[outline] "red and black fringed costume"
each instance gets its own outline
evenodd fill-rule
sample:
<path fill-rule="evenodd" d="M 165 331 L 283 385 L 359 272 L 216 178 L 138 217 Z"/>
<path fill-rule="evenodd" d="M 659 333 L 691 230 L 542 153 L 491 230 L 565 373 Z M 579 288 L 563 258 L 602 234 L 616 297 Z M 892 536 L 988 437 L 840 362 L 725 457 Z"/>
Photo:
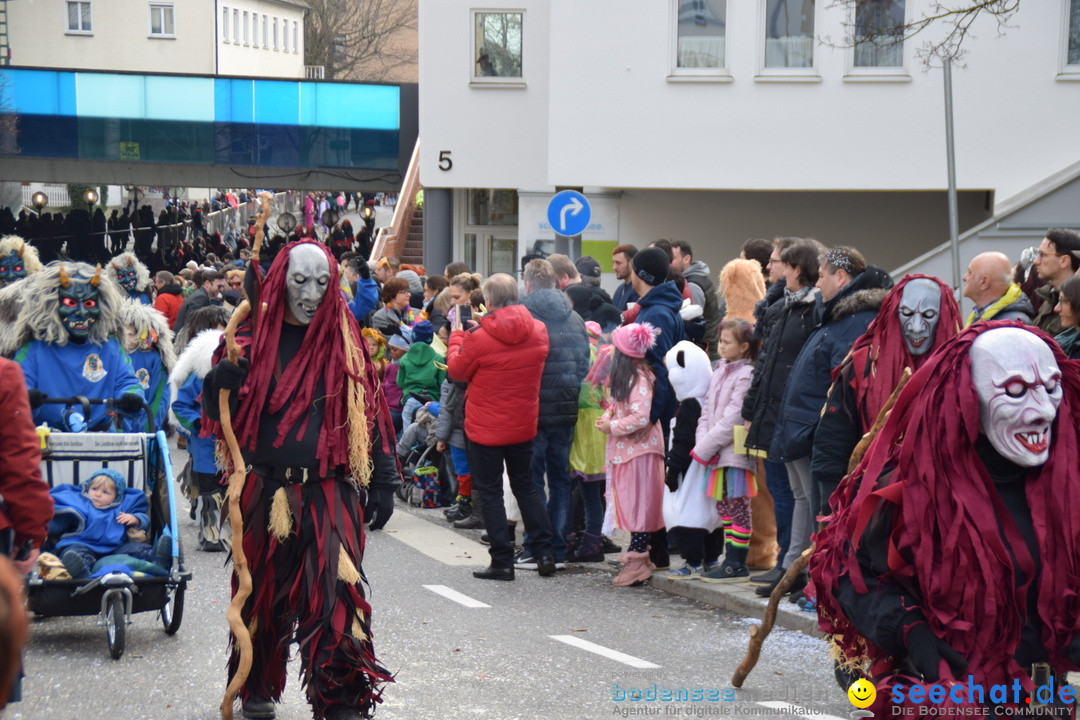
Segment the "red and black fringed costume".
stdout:
<path fill-rule="evenodd" d="M 880 411 L 900 381 L 905 369 L 917 370 L 933 351 L 955 336 L 961 328 L 960 314 L 951 289 L 937 278 L 919 274 L 906 276 L 891 289 L 884 299 L 876 317 L 863 335 L 857 339 L 847 357 L 833 372 L 833 379 L 814 441 L 811 468 L 812 477 L 822 488 L 822 514 L 829 514 L 828 502 L 832 493 L 846 473 L 852 453 L 863 436 L 873 425 Z M 899 311 L 904 289 L 912 280 L 927 280 L 936 284 L 940 291 L 940 311 L 930 351 L 921 356 L 913 357 L 906 346 Z"/>
<path fill-rule="evenodd" d="M 338 289 L 338 265 L 323 245 L 314 245 L 327 254 L 330 270 L 328 288 L 309 326 L 286 324 L 286 273 L 294 243 L 281 250 L 261 284 L 259 310 L 239 328 L 235 338 L 251 364 L 233 413 L 235 432 L 249 469 L 242 494 L 243 548 L 251 568 L 253 591 L 241 614 L 254 640 L 253 668 L 239 697 L 279 701 L 285 685 L 289 643 L 299 642 L 302 682 L 317 720 L 330 708 L 344 704 L 368 716 L 380 700 L 379 684 L 393 680 L 374 656 L 371 631 L 371 608 L 364 595 L 362 493 L 371 474 L 371 442 L 381 442 L 383 451 L 390 454 L 393 430 L 374 366 L 370 362 L 357 324 Z M 204 386 L 204 398 L 218 397 L 212 370 Z M 229 668 L 230 680 L 236 672 L 238 656 L 234 645 Z M 207 415 L 216 420 L 212 400 L 203 404 Z"/>
<path fill-rule="evenodd" d="M 1049 336 L 1013 321 L 974 324 L 933 353 L 905 386 L 884 426 L 852 474 L 845 478 L 836 494 L 835 518 L 817 535 L 817 550 L 810 558 L 810 573 L 818 591 L 819 624 L 847 663 L 864 668 L 879 682 L 905 670 L 907 632 L 920 621 L 968 661 L 967 672 L 986 688 L 1018 679 L 1028 692 L 1033 688 L 1029 663 L 1047 662 L 1061 682 L 1064 672 L 1079 669 L 1066 655 L 1068 646 L 1080 629 L 1080 504 L 1074 500 L 1080 493 L 1080 363 L 1068 360 Z M 980 430 L 980 402 L 973 381 L 969 350 L 979 334 L 998 327 L 1025 328 L 1050 347 L 1061 371 L 1063 394 L 1052 429 L 1048 460 L 1041 466 L 1025 468 L 1003 461 Z M 888 694 L 878 691 L 878 703 L 869 709 L 887 713 Z"/>

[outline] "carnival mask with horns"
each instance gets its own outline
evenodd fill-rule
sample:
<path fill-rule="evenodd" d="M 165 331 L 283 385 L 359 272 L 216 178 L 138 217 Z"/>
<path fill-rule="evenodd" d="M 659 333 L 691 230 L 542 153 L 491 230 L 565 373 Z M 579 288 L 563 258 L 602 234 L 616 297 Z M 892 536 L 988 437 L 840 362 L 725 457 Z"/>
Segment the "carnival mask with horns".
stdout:
<path fill-rule="evenodd" d="M 101 280 L 101 265 L 97 266 L 95 273 L 88 281 L 74 280 L 68 274 L 62 264 L 60 270 L 59 306 L 58 310 L 62 324 L 72 338 L 79 341 L 84 340 L 89 337 L 91 329 L 100 317 L 99 292 L 98 287 Z"/>
<path fill-rule="evenodd" d="M 113 267 L 118 283 L 129 293 L 134 293 L 137 289 L 137 273 L 132 260 L 128 257 L 127 266 L 119 265 L 114 262 Z"/>
<path fill-rule="evenodd" d="M 26 277 L 27 273 L 22 257 L 23 251 L 21 247 L 17 250 L 12 250 L 6 255 L 0 257 L 0 287 L 4 287 Z"/>
<path fill-rule="evenodd" d="M 982 429 L 992 445 L 1003 457 L 1022 467 L 1038 467 L 1048 460 L 1051 440 L 1051 427 L 1062 399 L 1061 371 L 1049 347 L 1036 335 L 1020 328 L 1005 327 L 987 331 L 974 340 L 970 350 L 972 377 L 979 400 Z"/>

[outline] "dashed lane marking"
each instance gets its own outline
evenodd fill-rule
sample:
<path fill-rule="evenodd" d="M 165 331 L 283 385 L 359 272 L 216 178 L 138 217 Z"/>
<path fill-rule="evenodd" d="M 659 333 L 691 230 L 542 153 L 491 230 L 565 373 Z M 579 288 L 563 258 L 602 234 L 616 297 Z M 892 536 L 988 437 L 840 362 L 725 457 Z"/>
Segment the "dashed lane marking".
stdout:
<path fill-rule="evenodd" d="M 653 669 L 662 667 L 653 663 L 638 658 L 571 635 L 551 635 L 550 638 L 592 653 L 605 657 L 638 669 Z"/>
<path fill-rule="evenodd" d="M 423 587 L 430 591 L 469 608 L 490 608 L 491 606 L 452 589 L 444 585 L 424 585 Z"/>
<path fill-rule="evenodd" d="M 408 512 L 399 510 L 395 512 L 385 530 L 386 535 L 395 539 L 444 564 L 454 566 L 485 566 L 489 564 L 488 548 L 454 531 L 438 525 Z"/>

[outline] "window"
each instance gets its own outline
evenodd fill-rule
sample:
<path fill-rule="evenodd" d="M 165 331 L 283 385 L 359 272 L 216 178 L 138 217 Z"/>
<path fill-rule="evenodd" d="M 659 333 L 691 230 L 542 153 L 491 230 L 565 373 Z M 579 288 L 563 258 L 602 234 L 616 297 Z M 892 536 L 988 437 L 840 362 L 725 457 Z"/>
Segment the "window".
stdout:
<path fill-rule="evenodd" d="M 262 15 L 261 23 L 262 35 L 262 47 L 265 49 L 269 47 L 268 36 L 268 19 L 266 15 Z"/>
<path fill-rule="evenodd" d="M 289 52 L 289 43 L 288 20 L 284 19 L 282 21 L 282 50 L 285 52 Z"/>
<path fill-rule="evenodd" d="M 68 24 L 68 31 L 74 33 L 88 33 L 92 32 L 91 12 L 91 2 L 87 1 L 67 2 Z"/>
<path fill-rule="evenodd" d="M 238 44 L 240 41 L 240 29 L 239 25 L 240 21 L 239 9 L 233 9 L 232 14 L 232 32 L 233 42 Z"/>
<path fill-rule="evenodd" d="M 812 68 L 814 59 L 814 24 L 815 0 L 765 0 L 765 45 L 764 68 Z"/>
<path fill-rule="evenodd" d="M 251 45 L 257 47 L 259 44 L 259 14 L 252 12 L 251 38 L 252 36 Z"/>
<path fill-rule="evenodd" d="M 854 36 L 854 67 L 859 68 L 897 68 L 903 66 L 903 27 L 905 23 L 905 0 L 864 0 L 856 5 Z"/>
<path fill-rule="evenodd" d="M 723 68 L 727 65 L 725 61 L 726 29 L 726 10 L 727 0 L 677 0 L 677 27 L 676 68 Z"/>
<path fill-rule="evenodd" d="M 522 44 L 523 12 L 475 12 L 474 63 L 473 79 L 490 78 L 522 78 Z"/>
<path fill-rule="evenodd" d="M 158 37 L 175 37 L 174 16 L 174 8 L 172 4 L 159 4 L 153 3 L 149 5 L 150 15 L 150 35 Z"/>
<path fill-rule="evenodd" d="M 250 42 L 249 11 L 244 11 L 242 23 L 243 27 L 243 43 L 247 46 Z"/>
<path fill-rule="evenodd" d="M 276 16 L 273 20 L 273 49 L 276 51 L 280 49 L 279 42 L 279 20 Z"/>
<path fill-rule="evenodd" d="M 223 7 L 222 10 L 221 26 L 222 32 L 222 40 L 225 44 L 229 42 L 229 22 L 230 12 L 228 7 Z"/>
<path fill-rule="evenodd" d="M 298 21 L 293 21 L 293 50 L 294 54 L 299 52 L 299 42 Z"/>
<path fill-rule="evenodd" d="M 1069 15 L 1067 29 L 1068 35 L 1066 49 L 1066 65 L 1073 66 L 1080 66 L 1080 0 L 1071 0 L 1069 7 Z"/>

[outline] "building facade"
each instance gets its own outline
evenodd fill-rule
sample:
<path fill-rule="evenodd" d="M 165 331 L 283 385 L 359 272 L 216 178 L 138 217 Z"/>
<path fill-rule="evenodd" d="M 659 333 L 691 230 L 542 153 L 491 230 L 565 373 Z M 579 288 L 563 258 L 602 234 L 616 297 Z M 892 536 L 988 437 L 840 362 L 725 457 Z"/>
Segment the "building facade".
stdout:
<path fill-rule="evenodd" d="M 303 25 L 307 4 L 299 0 L 89 0 L 8 2 L 8 36 L 12 66 L 83 69 L 128 72 L 148 72 L 263 77 L 304 78 Z"/>
<path fill-rule="evenodd" d="M 946 136 L 942 70 L 923 66 L 918 46 L 941 37 L 947 29 L 937 24 L 905 43 L 866 41 L 865 29 L 913 21 L 930 8 L 929 0 L 879 0 L 852 7 L 808 0 L 524 0 L 513 5 L 475 5 L 463 0 L 420 0 L 420 173 L 425 189 L 428 263 L 438 265 L 441 254 L 472 261 L 480 272 L 506 271 L 535 247 L 595 255 L 606 264 L 605 250 L 627 241 L 640 247 L 660 237 L 686 240 L 716 272 L 747 238 L 799 235 L 862 248 L 870 263 L 896 268 L 948 239 Z M 963 65 L 953 67 L 957 177 L 961 231 L 991 218 L 997 206 L 1080 159 L 1080 138 L 1075 121 L 1080 108 L 1080 6 L 1077 0 L 1024 2 L 1002 34 L 991 18 L 979 18 L 965 42 Z M 593 221 L 579 239 L 556 238 L 544 212 L 554 190 L 580 188 L 592 201 Z"/>

